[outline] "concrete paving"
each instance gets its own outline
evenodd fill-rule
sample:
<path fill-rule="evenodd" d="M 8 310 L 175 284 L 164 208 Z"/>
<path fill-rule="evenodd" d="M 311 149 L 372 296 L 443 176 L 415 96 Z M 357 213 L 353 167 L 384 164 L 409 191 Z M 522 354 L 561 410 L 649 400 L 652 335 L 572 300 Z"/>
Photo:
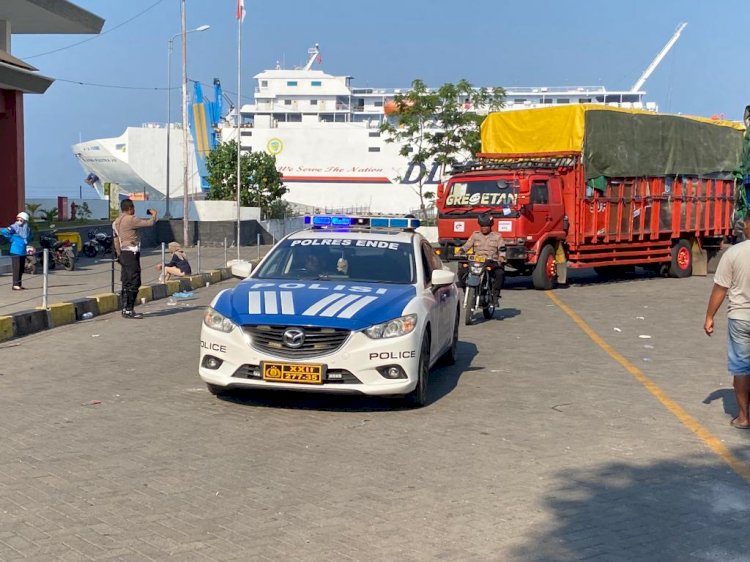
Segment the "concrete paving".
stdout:
<path fill-rule="evenodd" d="M 745 561 L 749 560 L 750 483 L 710 449 L 719 443 L 743 466 L 750 465 L 750 434 L 728 426 L 736 407 L 725 367 L 724 312 L 718 316 L 717 336 L 708 339 L 701 330 L 711 278 L 678 280 L 640 277 L 606 283 L 584 275 L 553 295 L 594 330 L 587 335 L 548 294 L 531 290 L 527 281 L 510 280 L 495 319 L 462 329 L 458 365 L 432 373 L 430 406 L 412 411 L 394 400 L 241 391 L 221 400 L 208 394 L 196 374 L 202 308 L 232 281 L 196 291 L 195 297 L 173 308 L 158 300 L 141 307 L 148 317 L 138 322 L 109 315 L 0 345 L 0 560 L 169 560 L 390 561 Z M 644 377 L 704 431 L 698 436 L 643 384 Z"/>
<path fill-rule="evenodd" d="M 107 255 L 89 259 L 80 254 L 74 271 L 69 272 L 58 266 L 49 272 L 48 281 L 48 303 L 66 302 L 72 299 L 110 292 L 114 284 L 115 293 L 120 291 L 120 268 L 116 263 L 113 282 L 111 256 Z M 23 276 L 23 285 L 26 291 L 12 291 L 12 274 L 0 274 L 0 316 L 6 315 L 23 310 L 42 306 L 43 298 L 42 294 L 43 278 L 41 274 Z M 161 249 L 147 249 L 142 254 L 142 283 L 146 285 L 157 283 L 159 274 L 155 267 L 161 260 Z M 224 267 L 224 248 L 201 247 L 200 270 L 205 271 Z M 252 260 L 266 253 L 271 246 L 254 246 L 240 248 L 240 258 Z M 195 274 L 198 267 L 197 248 L 188 248 L 187 253 Z M 237 248 L 227 248 L 228 259 L 237 258 Z M 168 252 L 165 259 L 169 260 Z"/>

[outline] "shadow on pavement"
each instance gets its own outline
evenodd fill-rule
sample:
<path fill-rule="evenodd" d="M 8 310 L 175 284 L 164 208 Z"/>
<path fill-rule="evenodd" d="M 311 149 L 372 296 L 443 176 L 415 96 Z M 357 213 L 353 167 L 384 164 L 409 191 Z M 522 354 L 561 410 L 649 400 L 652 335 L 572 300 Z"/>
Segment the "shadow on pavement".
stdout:
<path fill-rule="evenodd" d="M 715 400 L 721 399 L 724 412 L 734 418 L 739 414 L 738 406 L 735 393 L 733 389 L 725 389 L 717 389 L 706 397 L 703 401 L 704 404 L 709 404 Z"/>
<path fill-rule="evenodd" d="M 415 408 L 401 397 L 377 397 L 360 395 L 328 394 L 304 392 L 245 389 L 233 389 L 228 393 L 217 397 L 225 401 L 243 405 L 284 409 L 316 410 L 342 412 L 369 412 L 410 410 Z M 482 369 L 470 366 L 477 353 L 477 348 L 473 343 L 458 342 L 458 357 L 455 365 L 440 368 L 436 367 L 430 372 L 429 388 L 430 402 L 426 408 L 438 401 L 455 389 L 463 373 Z"/>
<path fill-rule="evenodd" d="M 708 461 L 705 454 L 650 464 L 615 462 L 601 466 L 597 469 L 572 469 L 558 472 L 548 483 L 544 511 L 550 514 L 549 523 L 536 526 L 523 545 L 516 547 L 508 559 L 532 562 L 558 562 L 578 560 L 596 560 L 682 562 L 686 560 L 723 561 L 750 561 L 747 520 L 750 515 L 750 486 L 723 464 Z"/>

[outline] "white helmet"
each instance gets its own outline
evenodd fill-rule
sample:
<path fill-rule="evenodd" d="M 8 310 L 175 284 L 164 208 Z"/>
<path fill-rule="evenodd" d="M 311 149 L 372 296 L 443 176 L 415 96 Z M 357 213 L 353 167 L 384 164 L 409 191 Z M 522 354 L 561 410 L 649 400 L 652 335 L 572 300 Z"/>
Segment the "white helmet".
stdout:
<path fill-rule="evenodd" d="M 29 220 L 29 214 L 25 212 L 19 212 L 16 216 L 16 218 L 20 218 L 25 221 L 28 222 Z"/>

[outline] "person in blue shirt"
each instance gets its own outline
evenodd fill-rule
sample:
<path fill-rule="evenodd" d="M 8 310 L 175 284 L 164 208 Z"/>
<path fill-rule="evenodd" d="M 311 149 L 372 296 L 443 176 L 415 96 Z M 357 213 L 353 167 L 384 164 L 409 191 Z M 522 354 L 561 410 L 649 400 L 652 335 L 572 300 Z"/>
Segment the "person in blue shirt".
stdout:
<path fill-rule="evenodd" d="M 26 257 L 27 245 L 31 237 L 31 230 L 29 224 L 29 215 L 25 212 L 19 212 L 16 217 L 16 222 L 6 228 L 0 229 L 0 234 L 10 240 L 10 255 L 12 262 L 12 273 L 13 277 L 12 290 L 23 290 L 22 283 L 22 278 Z"/>

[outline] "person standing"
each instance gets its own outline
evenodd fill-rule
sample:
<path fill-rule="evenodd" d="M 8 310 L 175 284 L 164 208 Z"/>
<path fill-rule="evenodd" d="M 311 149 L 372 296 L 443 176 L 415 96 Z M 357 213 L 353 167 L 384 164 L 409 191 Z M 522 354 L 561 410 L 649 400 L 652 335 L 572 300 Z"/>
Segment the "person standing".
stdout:
<path fill-rule="evenodd" d="M 114 246 L 118 256 L 118 260 L 121 266 L 121 294 L 123 307 L 122 317 L 132 319 L 141 319 L 143 315 L 134 311 L 136 301 L 141 282 L 140 247 L 139 229 L 153 226 L 157 219 L 157 213 L 155 209 L 147 209 L 150 218 L 144 219 L 135 217 L 135 207 L 132 199 L 124 199 L 120 204 L 121 214 L 113 223 Z"/>
<path fill-rule="evenodd" d="M 728 297 L 728 341 L 727 348 L 728 370 L 732 376 L 735 394 L 740 413 L 730 422 L 733 427 L 740 429 L 750 429 L 749 409 L 750 405 L 750 239 L 750 211 L 744 216 L 743 229 L 746 240 L 729 248 L 722 257 L 714 275 L 714 284 L 708 303 L 704 326 L 705 333 L 710 337 L 714 330 L 714 317 L 726 297 Z"/>
<path fill-rule="evenodd" d="M 0 233 L 5 237 L 10 239 L 10 255 L 12 262 L 12 290 L 23 290 L 22 281 L 28 243 L 31 237 L 31 232 L 28 213 L 22 211 L 17 214 L 15 223 L 6 228 L 0 229 Z"/>

